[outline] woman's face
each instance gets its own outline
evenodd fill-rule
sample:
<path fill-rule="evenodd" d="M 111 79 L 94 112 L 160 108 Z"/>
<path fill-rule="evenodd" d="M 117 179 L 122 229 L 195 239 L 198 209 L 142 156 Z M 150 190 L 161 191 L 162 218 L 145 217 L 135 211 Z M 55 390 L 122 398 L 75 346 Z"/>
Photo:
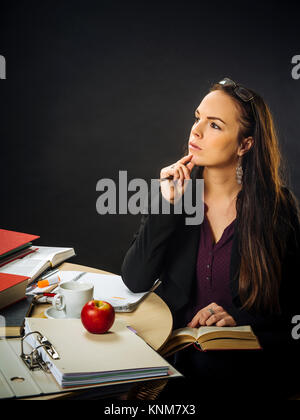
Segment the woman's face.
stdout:
<path fill-rule="evenodd" d="M 215 90 L 206 95 L 198 107 L 195 113 L 196 120 L 191 130 L 189 141 L 189 153 L 194 155 L 192 160 L 197 166 L 217 167 L 223 167 L 236 164 L 239 149 L 238 136 L 240 124 L 238 120 L 239 113 L 236 105 L 229 95 L 221 91 Z"/>

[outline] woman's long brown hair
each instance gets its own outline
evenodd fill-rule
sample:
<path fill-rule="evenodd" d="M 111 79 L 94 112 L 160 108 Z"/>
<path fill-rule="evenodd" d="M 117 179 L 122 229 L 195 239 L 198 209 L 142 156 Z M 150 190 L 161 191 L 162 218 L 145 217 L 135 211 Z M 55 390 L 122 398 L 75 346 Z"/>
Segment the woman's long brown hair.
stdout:
<path fill-rule="evenodd" d="M 288 236 L 292 228 L 291 220 L 292 214 L 299 214 L 298 203 L 293 193 L 285 188 L 287 182 L 286 173 L 278 143 L 278 139 L 270 109 L 262 98 L 252 90 L 248 89 L 254 96 L 253 103 L 243 101 L 236 95 L 231 87 L 221 85 L 217 83 L 211 87 L 210 91 L 221 90 L 230 96 L 238 107 L 240 118 L 239 144 L 249 136 L 253 137 L 254 143 L 249 151 L 243 155 L 242 164 L 243 171 L 242 188 L 238 195 L 236 204 L 237 214 L 237 223 L 241 261 L 239 273 L 239 292 L 242 308 L 251 309 L 265 313 L 280 313 L 279 293 L 282 274 L 282 264 L 288 240 Z"/>

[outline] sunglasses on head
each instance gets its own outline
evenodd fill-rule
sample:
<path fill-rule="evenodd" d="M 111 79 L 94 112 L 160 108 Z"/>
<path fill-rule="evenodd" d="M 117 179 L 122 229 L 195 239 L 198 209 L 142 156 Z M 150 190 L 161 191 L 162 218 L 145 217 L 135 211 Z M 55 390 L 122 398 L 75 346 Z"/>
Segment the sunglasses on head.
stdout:
<path fill-rule="evenodd" d="M 247 89 L 234 82 L 234 81 L 229 78 L 225 77 L 225 78 L 221 80 L 221 81 L 217 83 L 219 84 L 226 87 L 231 87 L 238 98 L 239 98 L 244 102 L 250 102 L 254 118 L 257 123 L 257 119 L 258 120 L 254 102 L 253 100 L 255 96 Z"/>
<path fill-rule="evenodd" d="M 239 98 L 245 102 L 248 102 L 254 99 L 254 96 L 250 91 L 234 82 L 234 81 L 226 77 L 217 83 L 227 87 L 232 87 L 234 92 Z"/>

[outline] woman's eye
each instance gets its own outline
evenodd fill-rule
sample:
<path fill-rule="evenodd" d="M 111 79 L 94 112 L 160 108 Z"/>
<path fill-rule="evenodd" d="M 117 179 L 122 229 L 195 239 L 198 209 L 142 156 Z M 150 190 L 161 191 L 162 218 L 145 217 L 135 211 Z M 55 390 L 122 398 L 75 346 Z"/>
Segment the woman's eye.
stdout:
<path fill-rule="evenodd" d="M 198 117 L 194 117 L 194 123 L 197 123 L 200 119 Z"/>
<path fill-rule="evenodd" d="M 216 129 L 220 129 L 220 128 L 216 123 L 212 122 L 211 125 L 212 128 Z"/>

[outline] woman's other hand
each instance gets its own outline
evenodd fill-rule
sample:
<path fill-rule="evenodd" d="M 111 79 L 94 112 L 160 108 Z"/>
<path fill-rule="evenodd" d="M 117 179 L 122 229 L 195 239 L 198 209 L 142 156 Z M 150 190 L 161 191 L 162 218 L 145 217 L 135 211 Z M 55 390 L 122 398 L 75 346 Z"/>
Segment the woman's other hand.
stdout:
<path fill-rule="evenodd" d="M 201 326 L 212 326 L 212 325 L 220 327 L 231 326 L 236 326 L 236 323 L 233 317 L 226 312 L 223 308 L 215 303 L 212 303 L 207 306 L 203 308 L 199 311 L 197 313 L 193 318 L 191 322 L 186 325 L 193 328 Z"/>
<path fill-rule="evenodd" d="M 190 180 L 190 174 L 194 166 L 194 162 L 191 162 L 193 155 L 189 154 L 170 166 L 164 168 L 160 170 L 161 188 L 161 192 L 165 199 L 172 203 L 173 203 L 178 199 L 184 194 L 184 179 Z M 164 179 L 169 177 L 172 179 Z"/>

